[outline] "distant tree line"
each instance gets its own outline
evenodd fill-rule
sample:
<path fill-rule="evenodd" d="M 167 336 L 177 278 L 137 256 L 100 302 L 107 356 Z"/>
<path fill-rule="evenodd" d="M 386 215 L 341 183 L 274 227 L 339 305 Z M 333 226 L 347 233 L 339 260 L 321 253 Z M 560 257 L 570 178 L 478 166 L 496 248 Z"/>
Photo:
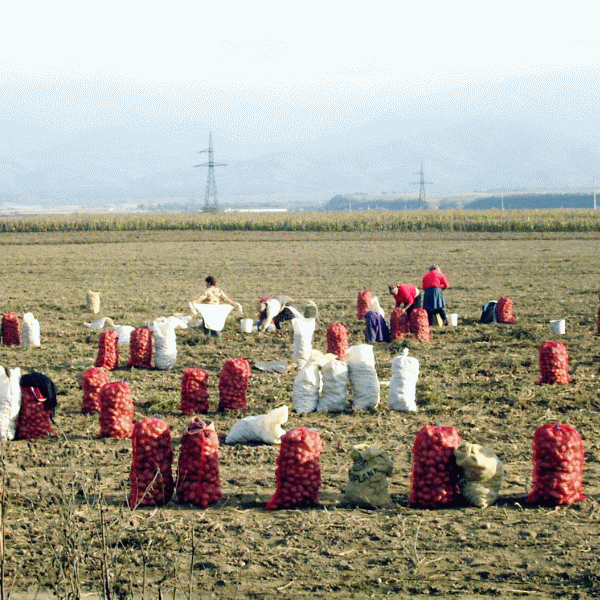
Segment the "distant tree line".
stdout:
<path fill-rule="evenodd" d="M 594 208 L 593 193 L 540 193 L 534 194 L 520 193 L 502 196 L 497 195 L 478 198 L 459 207 L 456 202 L 444 200 L 439 203 L 438 210 L 455 210 L 459 208 L 467 210 L 526 210 L 549 209 L 577 209 Z M 419 210 L 419 199 L 407 200 L 400 198 L 390 200 L 381 198 L 366 200 L 358 200 L 350 196 L 336 195 L 323 206 L 323 211 L 337 212 L 352 211 L 357 212 L 379 210 Z M 600 203 L 600 195 L 596 202 Z"/>

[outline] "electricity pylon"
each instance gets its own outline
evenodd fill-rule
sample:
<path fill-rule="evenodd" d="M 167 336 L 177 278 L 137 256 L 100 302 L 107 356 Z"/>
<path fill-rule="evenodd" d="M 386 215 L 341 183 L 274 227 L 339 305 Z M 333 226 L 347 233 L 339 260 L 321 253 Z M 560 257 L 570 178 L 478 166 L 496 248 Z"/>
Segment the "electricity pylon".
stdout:
<path fill-rule="evenodd" d="M 218 204 L 217 191 L 214 170 L 214 166 L 228 166 L 223 163 L 214 163 L 213 156 L 212 131 L 209 135 L 209 148 L 198 153 L 208 152 L 208 162 L 197 165 L 194 167 L 199 167 L 208 166 L 208 172 L 206 188 L 204 211 L 207 212 L 214 212 L 218 211 Z M 211 196 L 212 198 L 212 206 L 211 203 Z"/>
<path fill-rule="evenodd" d="M 433 183 L 431 182 L 425 182 L 424 178 L 423 161 L 421 164 L 421 168 L 420 172 L 412 173 L 420 175 L 420 182 L 412 182 L 411 185 L 415 185 L 419 184 L 420 186 L 418 206 L 419 209 L 426 209 L 425 192 L 425 185 Z"/>

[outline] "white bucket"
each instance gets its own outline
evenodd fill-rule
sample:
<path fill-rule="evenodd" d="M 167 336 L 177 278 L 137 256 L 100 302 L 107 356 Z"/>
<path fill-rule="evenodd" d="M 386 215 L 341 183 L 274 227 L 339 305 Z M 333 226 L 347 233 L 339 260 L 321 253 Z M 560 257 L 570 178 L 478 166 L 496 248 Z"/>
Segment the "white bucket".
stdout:
<path fill-rule="evenodd" d="M 457 326 L 458 322 L 458 314 L 454 313 L 448 315 L 448 322 L 449 326 Z"/>
<path fill-rule="evenodd" d="M 561 320 L 556 320 L 550 321 L 551 328 L 553 332 L 560 335 L 565 334 L 565 320 L 563 319 Z"/>
<path fill-rule="evenodd" d="M 242 333 L 251 333 L 253 328 L 253 323 L 252 319 L 241 319 L 240 322 L 240 328 Z"/>

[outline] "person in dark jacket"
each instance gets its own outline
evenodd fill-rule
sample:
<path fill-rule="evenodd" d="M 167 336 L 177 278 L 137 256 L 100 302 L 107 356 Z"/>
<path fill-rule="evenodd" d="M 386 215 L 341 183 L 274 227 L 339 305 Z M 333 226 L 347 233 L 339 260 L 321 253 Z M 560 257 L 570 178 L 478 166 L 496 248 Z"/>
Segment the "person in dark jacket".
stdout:
<path fill-rule="evenodd" d="M 448 321 L 445 309 L 446 305 L 443 291 L 449 287 L 448 280 L 438 265 L 432 265 L 429 269 L 428 273 L 423 277 L 422 283 L 422 287 L 424 291 L 423 307 L 427 312 L 430 326 L 433 326 L 435 315 L 438 313 L 447 327 Z"/>

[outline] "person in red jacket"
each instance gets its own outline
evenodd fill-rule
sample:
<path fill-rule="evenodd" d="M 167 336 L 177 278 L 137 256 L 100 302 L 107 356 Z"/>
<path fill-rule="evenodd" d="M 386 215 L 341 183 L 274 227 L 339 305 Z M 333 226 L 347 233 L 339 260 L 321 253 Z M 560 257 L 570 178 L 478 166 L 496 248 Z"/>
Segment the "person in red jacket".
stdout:
<path fill-rule="evenodd" d="M 422 295 L 419 289 L 414 286 L 407 284 L 403 284 L 399 285 L 395 285 L 389 286 L 389 293 L 394 296 L 396 308 L 400 307 L 405 309 L 408 316 L 409 316 L 413 309 L 422 307 Z"/>
<path fill-rule="evenodd" d="M 433 325 L 435 315 L 439 314 L 447 327 L 448 322 L 445 310 L 446 305 L 443 291 L 449 287 L 449 283 L 446 277 L 442 272 L 438 265 L 432 265 L 429 269 L 428 273 L 423 277 L 422 284 L 424 292 L 423 307 L 427 312 L 430 326 Z"/>

